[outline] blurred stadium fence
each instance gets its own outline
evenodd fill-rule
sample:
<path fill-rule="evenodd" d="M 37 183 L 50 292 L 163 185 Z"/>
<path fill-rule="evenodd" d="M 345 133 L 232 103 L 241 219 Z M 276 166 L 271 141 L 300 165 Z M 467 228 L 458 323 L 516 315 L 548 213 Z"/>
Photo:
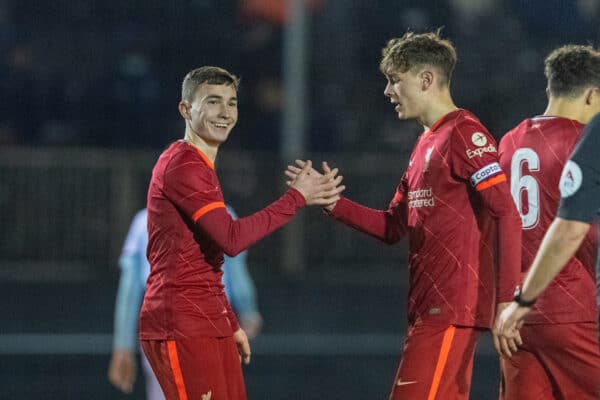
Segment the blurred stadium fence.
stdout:
<path fill-rule="evenodd" d="M 0 280 L 85 280 L 114 277 L 114 267 L 134 211 L 144 207 L 150 172 L 159 151 L 132 151 L 80 148 L 37 148 L 5 147 L 0 149 L 0 242 Z M 389 247 L 326 219 L 319 209 L 311 208 L 284 229 L 259 243 L 251 250 L 251 261 L 272 271 L 291 271 L 298 273 L 317 269 L 360 271 L 366 265 L 373 267 L 404 263 L 405 253 L 402 246 Z M 223 151 L 217 163 L 217 170 L 223 185 L 224 196 L 242 216 L 255 211 L 277 198 L 285 189 L 283 172 L 289 160 L 282 161 L 275 154 L 237 151 Z M 327 160 L 340 168 L 348 188 L 346 192 L 352 198 L 374 207 L 385 208 L 405 167 L 407 154 L 399 156 L 365 153 L 342 155 L 311 155 L 314 161 Z M 286 254 L 286 249 L 297 249 L 296 254 Z M 293 262 L 301 264 L 289 268 Z"/>

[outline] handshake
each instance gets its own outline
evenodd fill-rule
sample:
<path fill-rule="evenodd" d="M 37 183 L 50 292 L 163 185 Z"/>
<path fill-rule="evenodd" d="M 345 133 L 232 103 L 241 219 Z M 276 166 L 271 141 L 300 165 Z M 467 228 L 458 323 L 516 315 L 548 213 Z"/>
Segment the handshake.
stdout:
<path fill-rule="evenodd" d="M 319 205 L 330 211 L 332 211 L 346 186 L 340 185 L 344 176 L 338 176 L 338 168 L 331 169 L 326 162 L 322 162 L 322 173 L 312 168 L 312 161 L 295 160 L 296 166 L 288 165 L 287 170 L 284 172 L 288 179 L 286 182 L 288 186 L 297 190 L 304 196 L 307 205 Z"/>

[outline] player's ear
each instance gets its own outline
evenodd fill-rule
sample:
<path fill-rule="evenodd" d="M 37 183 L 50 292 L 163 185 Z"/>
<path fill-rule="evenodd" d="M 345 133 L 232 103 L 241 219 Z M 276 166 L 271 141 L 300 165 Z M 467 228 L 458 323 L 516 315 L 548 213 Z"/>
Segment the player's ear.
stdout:
<path fill-rule="evenodd" d="M 182 117 L 187 120 L 191 120 L 191 116 L 189 111 L 190 105 L 187 101 L 183 101 L 183 99 L 178 105 L 178 109 Z"/>
<path fill-rule="evenodd" d="M 588 105 L 592 105 L 600 101 L 600 88 L 596 87 L 590 87 L 585 90 L 585 104 Z"/>
<path fill-rule="evenodd" d="M 545 92 L 548 100 L 549 99 L 550 99 L 551 94 L 550 92 L 550 88 L 548 87 L 546 87 Z"/>
<path fill-rule="evenodd" d="M 434 80 L 434 74 L 429 70 L 424 70 L 420 73 L 421 87 L 422 91 L 426 91 L 433 84 Z"/>

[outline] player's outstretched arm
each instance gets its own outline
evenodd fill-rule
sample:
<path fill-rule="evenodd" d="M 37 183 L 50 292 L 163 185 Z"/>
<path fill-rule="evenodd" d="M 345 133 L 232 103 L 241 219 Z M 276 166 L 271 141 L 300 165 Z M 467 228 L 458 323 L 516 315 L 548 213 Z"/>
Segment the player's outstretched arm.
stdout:
<path fill-rule="evenodd" d="M 360 231 L 376 238 L 388 244 L 392 244 L 397 242 L 405 236 L 407 232 L 407 222 L 406 203 L 403 196 L 399 191 L 392 201 L 389 208 L 385 211 L 372 209 L 351 201 L 342 196 L 324 207 L 328 214 L 339 221 Z M 285 173 L 288 178 L 288 186 L 291 180 L 298 176 L 301 170 L 306 167 L 307 162 L 300 160 L 296 160 L 296 166 L 289 165 Z M 330 172 L 338 172 L 337 168 L 332 170 L 326 162 L 322 162 L 323 171 L 322 173 L 311 168 L 308 174 L 322 176 Z"/>
<path fill-rule="evenodd" d="M 198 229 L 204 234 L 210 237 L 229 256 L 235 256 L 257 241 L 283 226 L 293 218 L 298 210 L 308 204 L 324 205 L 328 204 L 327 196 L 334 197 L 343 191 L 345 186 L 340 186 L 341 178 L 329 176 L 319 177 L 307 174 L 312 167 L 309 165 L 293 182 L 290 189 L 280 198 L 265 208 L 247 217 L 233 220 L 224 207 L 218 206 L 211 209 L 194 220 Z"/>
<path fill-rule="evenodd" d="M 573 220 L 569 220 L 557 217 L 551 225 L 545 236 L 529 271 L 524 281 L 523 288 L 521 296 L 526 299 L 535 299 L 546 289 L 551 282 L 573 256 L 582 243 L 590 228 L 590 224 L 585 222 Z"/>

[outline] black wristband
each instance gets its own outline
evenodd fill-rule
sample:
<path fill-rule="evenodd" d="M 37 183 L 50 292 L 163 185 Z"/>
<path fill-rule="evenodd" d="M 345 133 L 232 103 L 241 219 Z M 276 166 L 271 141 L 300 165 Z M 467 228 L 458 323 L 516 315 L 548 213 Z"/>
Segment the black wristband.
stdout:
<path fill-rule="evenodd" d="M 536 300 L 536 299 L 529 300 L 525 300 L 521 298 L 521 290 L 520 286 L 515 287 L 514 298 L 513 300 L 521 307 L 526 307 L 530 308 L 535 304 Z"/>

